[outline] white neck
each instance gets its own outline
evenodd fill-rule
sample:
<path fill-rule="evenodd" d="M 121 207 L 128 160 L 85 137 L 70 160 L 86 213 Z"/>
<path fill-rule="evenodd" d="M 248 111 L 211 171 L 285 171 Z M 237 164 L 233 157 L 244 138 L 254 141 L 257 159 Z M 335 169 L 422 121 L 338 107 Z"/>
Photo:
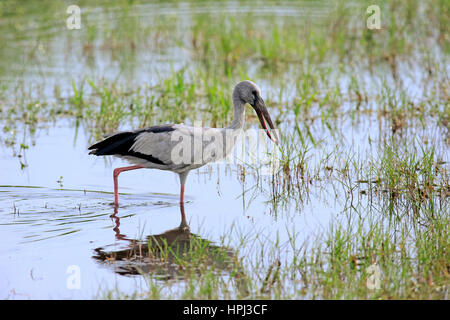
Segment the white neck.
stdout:
<path fill-rule="evenodd" d="M 233 95 L 234 114 L 234 118 L 230 125 L 226 128 L 231 129 L 241 129 L 244 127 L 245 119 L 245 104 L 242 100 L 238 98 Z"/>

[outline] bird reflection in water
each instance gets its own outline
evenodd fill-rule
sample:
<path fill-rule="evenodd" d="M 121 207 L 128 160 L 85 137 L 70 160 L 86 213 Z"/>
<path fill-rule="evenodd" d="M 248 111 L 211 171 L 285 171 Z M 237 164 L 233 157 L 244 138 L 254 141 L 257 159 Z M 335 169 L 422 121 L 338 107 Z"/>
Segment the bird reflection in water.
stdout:
<path fill-rule="evenodd" d="M 117 239 L 129 242 L 124 250 L 108 251 L 103 248 L 95 249 L 94 259 L 107 266 L 113 268 L 114 272 L 123 275 L 151 275 L 154 279 L 163 280 L 182 280 L 192 272 L 199 273 L 205 267 L 219 274 L 231 274 L 239 282 L 238 286 L 241 287 L 245 278 L 237 258 L 230 248 L 216 245 L 212 242 L 190 232 L 185 215 L 184 204 L 180 204 L 181 222 L 178 227 L 159 234 L 146 236 L 146 242 L 128 238 L 126 235 L 120 233 L 120 219 L 117 215 L 117 208 L 111 217 L 115 223 L 114 230 Z"/>

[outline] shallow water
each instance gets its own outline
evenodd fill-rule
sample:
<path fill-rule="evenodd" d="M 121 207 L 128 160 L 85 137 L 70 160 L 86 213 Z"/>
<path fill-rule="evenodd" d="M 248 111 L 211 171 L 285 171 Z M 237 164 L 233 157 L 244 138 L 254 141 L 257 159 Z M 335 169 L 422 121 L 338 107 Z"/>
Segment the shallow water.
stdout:
<path fill-rule="evenodd" d="M 59 118 L 54 122 L 41 122 L 31 136 L 22 124 L 17 129 L 19 137 L 25 131 L 23 142 L 30 148 L 18 152 L 18 146 L 0 145 L 0 234 L 6 239 L 0 243 L 0 298 L 18 299 L 29 298 L 90 298 L 98 296 L 109 290 L 116 290 L 129 295 L 148 287 L 143 276 L 132 274 L 139 268 L 163 281 L 170 280 L 172 287 L 183 286 L 183 276 L 168 267 L 161 267 L 161 261 L 142 262 L 140 255 L 136 258 L 136 242 L 143 246 L 149 236 L 167 235 L 181 224 L 178 175 L 156 170 L 139 170 L 122 173 L 119 178 L 120 208 L 114 212 L 112 169 L 129 164 L 121 160 L 88 155 L 88 147 L 93 141 L 92 133 L 71 119 Z M 247 174 L 243 183 L 239 165 L 218 163 L 209 165 L 191 172 L 186 185 L 186 215 L 191 235 L 205 240 L 209 246 L 222 248 L 231 255 L 240 247 L 243 235 L 257 235 L 260 241 L 279 239 L 282 248 L 286 248 L 284 259 L 293 254 L 288 249 L 290 241 L 302 243 L 326 230 L 334 219 L 352 220 L 353 199 L 361 212 L 369 205 L 359 186 L 350 194 L 341 182 L 327 180 L 324 175 L 312 183 L 304 199 L 289 199 L 275 211 L 269 195 L 254 187 L 258 179 L 251 174 Z M 119 48 L 120 55 L 106 45 L 100 35 L 92 41 L 94 49 L 84 47 L 86 35 L 83 30 L 73 32 L 70 36 L 61 24 L 46 24 L 41 21 L 27 27 L 20 33 L 7 35 L 9 47 L 2 52 L 6 58 L 0 60 L 0 79 L 5 88 L 2 100 L 7 101 L 16 87 L 28 86 L 40 88 L 30 94 L 57 104 L 64 103 L 71 94 L 73 80 L 77 81 L 85 76 L 95 79 L 101 78 L 122 83 L 143 83 L 153 85 L 160 75 L 190 65 L 190 54 L 171 43 L 161 48 L 140 46 L 135 49 Z M 277 16 L 280 20 L 312 18 L 319 24 L 330 9 L 324 2 L 301 1 L 284 3 L 264 2 L 256 8 L 248 4 L 237 7 L 235 2 L 215 3 L 142 4 L 134 6 L 127 19 L 122 20 L 121 8 L 89 6 L 85 17 L 89 24 L 102 26 L 105 20 L 124 22 L 137 18 L 148 23 L 149 28 L 167 19 L 169 27 L 176 25 L 172 35 L 176 36 L 184 26 L 189 25 L 194 15 L 211 14 L 234 14 L 244 16 L 250 12 L 264 25 L 264 16 Z M 328 153 L 333 154 L 330 164 L 337 170 L 349 155 L 364 158 L 377 153 L 377 148 L 390 124 L 379 119 L 376 114 L 368 114 L 357 119 L 337 117 L 331 129 L 318 120 L 309 126 L 321 146 L 309 149 L 308 163 L 312 169 L 324 165 L 323 160 Z M 424 136 L 437 145 L 446 144 L 440 139 L 446 132 L 434 124 L 427 127 L 418 124 L 409 133 L 419 138 L 411 144 L 420 145 Z M 427 94 L 410 79 L 417 78 L 421 71 L 413 69 L 414 76 L 405 82 L 416 97 Z M 271 81 L 262 81 L 264 96 L 276 95 L 279 88 L 271 86 Z M 287 112 L 286 123 L 280 126 L 289 134 L 294 134 L 292 113 Z M 133 255 L 134 259 L 111 262 L 109 257 L 120 252 Z M 70 281 L 74 270 L 80 270 L 80 288 L 71 288 Z M 258 253 L 263 243 L 256 241 L 246 253 Z M 352 102 L 342 106 L 342 113 L 352 112 L 356 105 Z M 225 263 L 219 267 L 225 277 L 229 272 Z M 340 78 L 342 89 L 348 85 L 349 79 Z M 355 186 L 359 176 L 351 176 L 349 183 Z M 444 162 L 448 161 L 448 147 L 444 146 Z M 6 127 L 8 121 L 0 119 L 0 127 Z M 3 141 L 12 133 L 2 131 Z M 54 92 L 56 85 L 61 90 L 58 98 Z M 21 51 L 20 59 L 15 59 L 16 50 Z M 315 118 L 320 118 L 321 110 L 316 110 Z M 17 23 L 21 23 L 26 17 L 17 17 Z M 125 124 L 119 129 L 128 129 L 131 125 Z M 29 20 L 38 17 L 30 13 Z M 368 84 L 374 78 L 367 75 Z M 289 91 L 285 99 L 292 99 Z M 248 127 L 257 127 L 253 121 Z M 399 67 L 404 74 L 406 67 Z"/>
<path fill-rule="evenodd" d="M 130 242 L 118 238 L 143 239 L 149 235 L 160 234 L 181 224 L 178 204 L 179 178 L 172 173 L 153 170 L 141 170 L 122 174 L 119 180 L 121 205 L 115 217 L 110 217 L 114 212 L 112 205 L 113 197 L 112 169 L 126 164 L 120 160 L 107 161 L 87 154 L 88 138 L 83 130 L 75 130 L 73 121 L 61 120 L 56 123 L 39 127 L 22 158 L 14 157 L 12 150 L 2 145 L 0 183 L 0 232 L 6 240 L 0 246 L 0 297 L 13 299 L 30 298 L 91 298 L 104 289 L 118 288 L 131 294 L 145 282 L 139 277 L 122 277 L 98 263 L 94 257 L 98 248 L 123 249 Z M 38 84 L 43 94 L 51 99 L 55 85 L 61 89 L 63 98 L 71 88 L 72 79 L 78 79 L 86 74 L 97 75 L 112 79 L 118 78 L 149 82 L 153 79 L 149 74 L 168 72 L 172 68 L 177 69 L 186 60 L 185 55 L 168 47 L 164 54 L 153 51 L 139 51 L 133 55 L 136 63 L 122 65 L 107 49 L 85 56 L 82 46 L 82 33 L 74 31 L 68 39 L 67 31 L 59 25 L 38 22 L 23 29 L 21 33 L 8 36 L 8 49 L 3 52 L 8 59 L 3 59 L 1 79 L 11 90 L 18 84 Z M 278 228 L 283 236 L 285 227 L 295 221 L 274 218 L 267 209 L 264 197 L 258 196 L 249 203 L 242 194 L 244 186 L 237 180 L 236 166 L 213 165 L 191 173 L 188 179 L 186 195 L 186 214 L 191 231 L 210 241 L 219 243 L 221 237 L 234 223 L 242 232 L 269 228 L 273 234 Z M 258 15 L 302 16 L 306 11 L 320 15 L 321 7 L 307 5 L 280 7 L 274 12 L 270 6 L 261 6 L 256 11 L 249 5 L 238 8 L 232 3 L 222 6 L 213 3 L 205 4 L 182 3 L 172 6 L 147 4 L 136 6 L 130 16 L 148 19 L 150 26 L 155 16 L 179 17 L 188 21 L 193 14 L 212 13 L 245 13 L 250 11 Z M 99 8 L 90 7 L 83 18 L 99 25 L 109 16 L 120 16 L 120 8 L 108 7 L 108 14 Z M 69 289 L 67 284 L 73 265 L 78 266 L 81 273 L 81 289 Z M 313 220 L 320 220 L 319 209 L 315 207 Z M 24 52 L 19 61 L 14 59 L 17 50 Z M 40 18 L 36 14 L 30 13 L 28 21 Z M 17 17 L 17 23 L 27 23 L 23 17 Z M 234 241 L 237 246 L 240 239 L 235 236 Z M 23 170 L 20 165 L 21 161 L 27 165 Z M 296 219 L 304 220 L 303 215 L 298 215 Z M 116 227 L 120 217 L 120 229 Z"/>
<path fill-rule="evenodd" d="M 96 248 L 124 248 L 130 241 L 117 239 L 117 233 L 128 239 L 142 240 L 151 235 L 159 234 L 179 226 L 181 220 L 178 203 L 179 179 L 174 173 L 145 169 L 122 173 L 119 178 L 120 206 L 117 215 L 120 219 L 119 231 L 115 230 L 118 221 L 113 217 L 113 192 L 112 169 L 127 164 L 117 159 L 110 163 L 101 158 L 88 155 L 86 138 L 81 130 L 73 140 L 74 130 L 64 121 L 38 137 L 36 145 L 25 152 L 29 166 L 21 171 L 17 158 L 3 155 L 2 160 L 2 173 L 0 191 L 0 230 L 6 240 L 0 246 L 1 263 L 0 268 L 1 296 L 6 298 L 78 298 L 95 296 L 100 288 L 119 288 L 125 292 L 134 293 L 139 278 L 113 275 L 110 269 L 102 267 L 94 258 Z M 333 204 L 324 205 L 314 201 L 300 212 L 283 212 L 282 216 L 273 216 L 265 202 L 265 197 L 260 195 L 250 201 L 242 198 L 242 185 L 237 178 L 236 167 L 214 164 L 192 172 L 188 178 L 186 194 L 186 215 L 191 232 L 220 245 L 221 239 L 234 224 L 244 234 L 271 230 L 270 234 L 279 233 L 281 243 L 288 240 L 286 229 L 295 224 L 299 242 L 312 230 L 326 224 L 335 211 Z M 68 290 L 66 284 L 69 276 L 66 272 L 70 265 L 79 266 L 81 271 L 81 290 Z M 232 235 L 230 246 L 239 246 L 239 235 Z M 252 185 L 251 176 L 246 176 L 248 186 Z"/>

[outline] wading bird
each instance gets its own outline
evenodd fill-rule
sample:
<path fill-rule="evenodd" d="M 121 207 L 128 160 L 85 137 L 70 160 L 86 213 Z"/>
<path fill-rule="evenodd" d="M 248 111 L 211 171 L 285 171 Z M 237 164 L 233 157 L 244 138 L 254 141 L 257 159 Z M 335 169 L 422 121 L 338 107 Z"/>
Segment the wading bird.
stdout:
<path fill-rule="evenodd" d="M 234 119 L 227 128 L 198 128 L 181 124 L 170 124 L 158 125 L 133 131 L 125 131 L 107 135 L 105 139 L 89 147 L 90 153 L 98 156 L 113 155 L 124 159 L 134 165 L 113 169 L 115 207 L 118 207 L 118 177 L 121 172 L 143 168 L 166 170 L 174 172 L 179 175 L 181 187 L 180 196 L 180 204 L 184 205 L 185 181 L 190 170 L 198 168 L 210 162 L 215 161 L 227 155 L 234 147 L 235 139 L 226 139 L 228 133 L 244 128 L 245 108 L 246 103 L 252 106 L 256 113 L 262 126 L 271 140 L 278 145 L 278 138 L 275 132 L 268 129 L 275 129 L 262 97 L 259 87 L 251 81 L 245 80 L 237 84 L 233 90 L 232 99 L 234 106 Z M 178 153 L 181 139 L 193 147 Z M 205 150 L 215 150 L 205 157 Z M 205 135 L 210 137 L 209 141 L 204 140 Z M 181 156 L 184 161 L 179 161 Z"/>

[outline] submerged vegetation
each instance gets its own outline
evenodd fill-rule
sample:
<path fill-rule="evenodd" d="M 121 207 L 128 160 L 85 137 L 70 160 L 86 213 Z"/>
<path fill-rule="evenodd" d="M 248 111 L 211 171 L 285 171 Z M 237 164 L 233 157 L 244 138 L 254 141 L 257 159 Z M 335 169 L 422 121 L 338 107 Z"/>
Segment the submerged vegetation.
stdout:
<path fill-rule="evenodd" d="M 191 123 L 200 119 L 205 126 L 226 126 L 233 116 L 231 93 L 234 84 L 243 79 L 251 79 L 261 86 L 266 103 L 282 133 L 278 170 L 270 175 L 261 174 L 261 167 L 243 163 L 234 168 L 243 186 L 243 196 L 250 201 L 261 194 L 273 219 L 286 219 L 285 237 L 272 234 L 269 226 L 247 232 L 232 225 L 214 249 L 227 258 L 225 262 L 211 264 L 207 231 L 199 231 L 181 252 L 166 244 L 160 247 L 158 262 L 176 261 L 181 276 L 164 280 L 151 272 L 143 272 L 149 287 L 132 295 L 109 291 L 99 296 L 108 298 L 265 299 L 447 299 L 450 282 L 449 203 L 450 86 L 449 73 L 449 5 L 443 0 L 375 1 L 381 8 L 381 30 L 369 30 L 366 25 L 368 1 L 268 2 L 218 2 L 164 3 L 140 1 L 121 1 L 111 7 L 102 1 L 81 1 L 82 29 L 68 31 L 65 25 L 67 3 L 63 1 L 41 1 L 37 3 L 3 1 L 0 5 L 0 40 L 4 45 L 0 46 L 0 141 L 26 168 L 25 152 L 36 143 L 34 134 L 44 126 L 50 126 L 63 118 L 72 119 L 73 127 L 89 132 L 87 144 L 112 131 L 167 122 Z M 292 215 L 300 215 L 313 198 L 328 205 L 331 224 L 318 227 L 299 244 L 297 236 L 301 226 L 290 223 Z M 248 114 L 248 127 L 256 124 L 252 115 Z M 371 287 L 373 279 L 380 282 Z"/>

